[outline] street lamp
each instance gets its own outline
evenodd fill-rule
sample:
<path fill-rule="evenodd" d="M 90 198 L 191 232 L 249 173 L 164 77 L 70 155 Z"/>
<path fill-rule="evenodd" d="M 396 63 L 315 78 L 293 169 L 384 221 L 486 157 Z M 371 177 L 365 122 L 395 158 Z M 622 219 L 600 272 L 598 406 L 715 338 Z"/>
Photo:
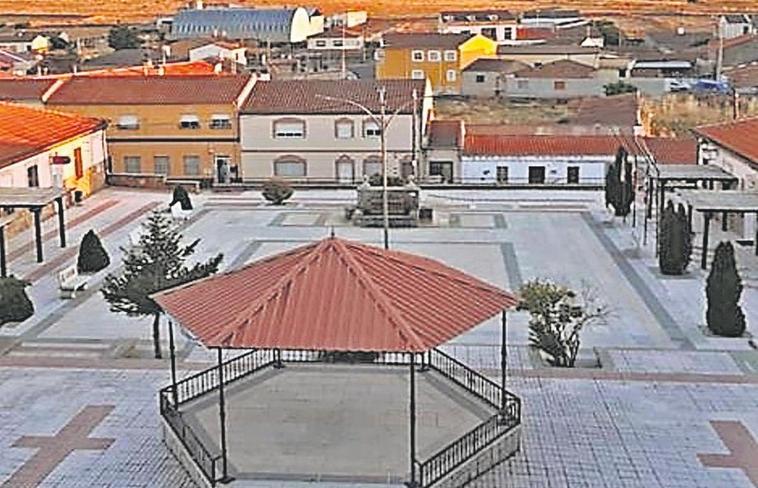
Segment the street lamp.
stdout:
<path fill-rule="evenodd" d="M 368 116 L 380 129 L 380 148 L 382 172 L 382 202 L 383 224 L 383 234 L 384 248 L 389 250 L 389 219 L 388 196 L 388 179 L 387 162 L 386 139 L 386 130 L 398 114 L 409 106 L 413 106 L 414 119 L 413 124 L 416 125 L 415 114 L 418 96 L 416 88 L 412 92 L 412 100 L 397 107 L 391 115 L 387 116 L 386 87 L 380 86 L 378 90 L 380 106 L 380 110 L 378 116 L 362 103 L 347 98 L 335 97 L 317 94 L 316 97 L 328 100 L 345 103 L 358 108 L 368 115 Z"/>

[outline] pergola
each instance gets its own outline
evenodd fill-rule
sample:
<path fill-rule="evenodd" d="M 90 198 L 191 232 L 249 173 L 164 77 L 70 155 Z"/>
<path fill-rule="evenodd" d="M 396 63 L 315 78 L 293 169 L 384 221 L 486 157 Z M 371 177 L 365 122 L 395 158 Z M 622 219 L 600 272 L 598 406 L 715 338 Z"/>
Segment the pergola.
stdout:
<path fill-rule="evenodd" d="M 463 372 L 456 378 L 461 386 L 481 386 L 492 394 L 486 398 L 498 409 L 497 423 L 513 427 L 520 423 L 520 400 L 505 390 L 506 360 L 506 310 L 517 304 L 515 296 L 469 275 L 430 259 L 332 237 L 254 262 L 244 267 L 157 294 L 153 298 L 172 318 L 205 346 L 217 349 L 216 385 L 205 392 L 218 390 L 221 460 L 221 482 L 230 480 L 227 463 L 226 418 L 224 378 L 228 374 L 240 377 L 239 369 L 229 368 L 222 358 L 223 349 L 251 349 L 271 352 L 272 367 L 282 367 L 283 359 L 299 352 L 368 352 L 407 357 L 407 362 L 393 362 L 409 366 L 409 420 L 410 486 L 426 486 L 431 470 L 426 470 L 416 455 L 416 368 L 437 368 L 441 353 L 435 348 L 488 319 L 501 313 L 501 385 L 495 383 L 456 361 Z M 161 411 L 179 418 L 180 394 L 194 399 L 200 395 L 183 383 L 177 385 L 172 323 L 170 334 L 172 384 L 161 398 Z M 263 368 L 264 364 L 249 360 L 251 371 Z M 201 450 L 195 462 L 209 456 Z M 434 475 L 442 472 L 436 465 Z M 490 439 L 483 435 L 477 442 Z"/>
<path fill-rule="evenodd" d="M 65 220 L 64 215 L 63 190 L 56 188 L 0 188 L 0 209 L 5 209 L 25 208 L 30 210 L 34 217 L 34 224 L 37 262 L 44 262 L 41 223 L 41 215 L 42 209 L 53 202 L 57 203 L 58 215 L 59 238 L 61 247 L 66 247 Z M 5 227 L 15 219 L 8 217 L 0 217 L 0 276 L 5 277 L 7 273 L 6 262 Z"/>
<path fill-rule="evenodd" d="M 688 209 L 688 218 L 692 229 L 692 220 L 693 210 L 702 213 L 704 218 L 701 263 L 701 268 L 706 270 L 709 241 L 709 232 L 711 219 L 715 213 L 723 213 L 722 230 L 726 230 L 727 214 L 743 214 L 755 213 L 758 221 L 758 192 L 733 190 L 721 191 L 697 190 L 679 190 L 679 196 L 686 202 Z M 755 238 L 756 255 L 758 255 L 758 229 Z"/>

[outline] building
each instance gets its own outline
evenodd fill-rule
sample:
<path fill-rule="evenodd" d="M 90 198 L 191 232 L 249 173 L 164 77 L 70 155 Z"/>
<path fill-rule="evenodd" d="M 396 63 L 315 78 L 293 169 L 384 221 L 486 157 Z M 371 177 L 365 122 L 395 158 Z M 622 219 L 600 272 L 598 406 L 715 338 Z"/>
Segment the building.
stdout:
<path fill-rule="evenodd" d="M 180 10 L 174 17 L 169 36 L 172 39 L 219 37 L 230 39 L 245 40 L 249 39 L 274 43 L 301 43 L 319 30 L 311 24 L 311 16 L 308 10 L 302 7 L 290 8 L 265 8 L 207 7 L 205 8 Z M 315 16 L 321 19 L 321 30 L 323 30 L 323 18 L 319 14 Z"/>
<path fill-rule="evenodd" d="M 23 76 L 32 71 L 38 64 L 38 60 L 30 53 L 18 53 L 5 50 L 0 50 L 0 71 L 15 76 Z"/>
<path fill-rule="evenodd" d="M 728 14 L 726 15 L 722 15 L 719 20 L 719 30 L 724 39 L 729 39 L 745 35 L 755 34 L 757 30 L 750 16 L 745 14 Z"/>
<path fill-rule="evenodd" d="M 308 53 L 310 58 L 318 61 L 319 70 L 327 70 L 341 67 L 343 59 L 346 63 L 349 61 L 362 61 L 365 57 L 365 39 L 361 25 L 356 28 L 341 27 L 341 26 L 316 35 L 309 38 L 307 42 Z"/>
<path fill-rule="evenodd" d="M 728 123 L 696 127 L 693 131 L 698 141 L 698 164 L 710 164 L 717 165 L 738 178 L 740 190 L 758 190 L 758 141 L 755 136 L 758 132 L 758 117 Z"/>
<path fill-rule="evenodd" d="M 0 49 L 18 53 L 42 53 L 47 52 L 50 48 L 50 41 L 47 36 L 32 32 L 24 31 L 15 31 L 13 32 L 0 34 Z"/>
<path fill-rule="evenodd" d="M 578 10 L 557 9 L 535 9 L 521 13 L 520 23 L 524 25 L 541 26 L 552 26 L 558 28 L 569 28 L 589 23 Z"/>
<path fill-rule="evenodd" d="M 601 50 L 594 47 L 584 47 L 576 45 L 549 45 L 537 44 L 535 45 L 503 45 L 498 47 L 497 52 L 497 56 L 502 59 L 514 61 L 519 61 L 534 66 L 562 60 L 574 61 L 592 67 L 597 67 L 600 57 Z"/>
<path fill-rule="evenodd" d="M 529 67 L 525 64 L 517 61 L 511 61 L 494 58 L 480 58 L 470 64 L 463 70 L 463 75 L 462 94 L 466 96 L 487 97 L 499 96 L 505 89 L 506 81 L 506 77 L 514 72 Z"/>
<path fill-rule="evenodd" d="M 102 187 L 105 181 L 105 162 L 107 158 L 105 131 L 107 124 L 104 120 L 57 112 L 2 102 L 0 106 L 0 187 L 60 187 L 87 195 Z"/>
<path fill-rule="evenodd" d="M 492 184 L 550 184 L 603 185 L 608 165 L 613 162 L 621 143 L 619 138 L 608 135 L 593 136 L 589 135 L 572 136 L 562 135 L 514 135 L 466 134 L 461 156 L 462 182 L 467 183 Z"/>
<path fill-rule="evenodd" d="M 516 40 L 516 34 L 518 23 L 516 16 L 507 10 L 470 10 L 468 11 L 445 11 L 440 13 L 439 20 L 439 31 L 443 33 L 466 34 L 480 34 L 499 43 L 503 43 Z"/>
<path fill-rule="evenodd" d="M 9 101 L 22 104 L 30 105 L 43 106 L 43 96 L 52 88 L 55 83 L 56 79 L 24 78 L 0 78 L 0 101 Z"/>
<path fill-rule="evenodd" d="M 505 78 L 505 86 L 502 94 L 508 98 L 529 99 L 564 99 L 595 96 L 603 96 L 605 92 L 604 86 L 612 81 L 600 78 L 594 68 L 572 60 L 560 60 L 533 67 L 527 67 L 514 72 Z"/>
<path fill-rule="evenodd" d="M 247 56 L 247 48 L 238 44 L 226 41 L 218 40 L 190 49 L 188 53 L 190 62 L 209 59 L 220 60 L 228 60 L 232 62 L 246 67 L 248 63 Z"/>
<path fill-rule="evenodd" d="M 397 79 L 429 79 L 434 94 L 460 94 L 462 90 L 462 75 L 463 69 L 477 59 L 484 57 L 494 57 L 497 49 L 496 42 L 480 34 L 396 33 L 384 35 L 382 47 L 378 52 L 378 61 L 376 67 L 376 78 L 380 80 Z"/>
<path fill-rule="evenodd" d="M 254 85 L 255 79 L 248 75 L 165 76 L 141 76 L 74 77 L 66 80 L 59 80 L 58 86 L 47 95 L 47 105 L 53 109 L 104 118 L 111 121 L 108 136 L 111 158 L 110 173 L 136 179 L 146 175 L 156 175 L 160 178 L 191 180 L 207 183 L 228 181 L 235 176 L 239 163 L 238 109 Z"/>
<path fill-rule="evenodd" d="M 240 121 L 242 161 L 242 177 L 246 180 L 269 178 L 273 176 L 305 181 L 338 181 L 342 183 L 352 183 L 382 172 L 381 155 L 381 126 L 375 118 L 381 113 L 380 89 L 386 90 L 386 113 L 394 115 L 386 131 L 386 142 L 388 174 L 403 177 L 416 173 L 415 163 L 419 158 L 421 135 L 425 133 L 432 106 L 429 83 L 423 80 L 347 81 L 287 80 L 283 81 L 258 81 L 241 110 Z M 375 115 L 371 118 L 362 106 Z"/>
<path fill-rule="evenodd" d="M 424 156 L 423 161 L 424 167 L 422 174 L 426 176 L 429 181 L 434 182 L 448 183 L 456 181 L 461 173 L 460 163 L 461 159 L 461 152 L 466 131 L 466 126 L 463 120 L 432 120 L 429 124 L 429 128 L 424 139 Z"/>
<path fill-rule="evenodd" d="M 718 64 L 719 55 L 719 51 L 722 51 L 722 56 L 721 63 L 722 67 L 734 67 L 758 61 L 758 33 L 747 34 L 724 40 L 722 44 L 717 38 L 708 43 L 704 56 L 705 60 L 710 61 L 714 65 Z"/>
<path fill-rule="evenodd" d="M 758 95 L 758 62 L 748 64 L 733 68 L 724 72 L 723 74 L 738 94 L 743 95 Z"/>

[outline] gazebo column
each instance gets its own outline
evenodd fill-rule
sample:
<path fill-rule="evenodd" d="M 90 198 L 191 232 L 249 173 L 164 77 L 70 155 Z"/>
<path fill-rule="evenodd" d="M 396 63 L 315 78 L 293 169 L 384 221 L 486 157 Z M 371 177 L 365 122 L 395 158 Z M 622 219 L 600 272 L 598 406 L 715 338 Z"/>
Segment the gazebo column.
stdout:
<path fill-rule="evenodd" d="M 506 376 L 507 354 L 506 338 L 507 328 L 507 314 L 505 310 L 503 310 L 501 316 L 501 386 L 502 390 L 501 395 L 501 420 L 505 421 L 506 409 Z"/>
<path fill-rule="evenodd" d="M 722 214 L 721 230 L 725 233 L 728 229 L 728 212 L 724 211 Z"/>
<path fill-rule="evenodd" d="M 224 383 L 223 364 L 222 349 L 217 347 L 218 359 L 219 395 L 219 409 L 220 431 L 220 438 L 222 461 L 222 477 L 219 481 L 222 483 L 228 483 L 233 480 L 228 474 L 228 457 L 227 446 L 226 423 L 226 411 L 225 404 Z"/>
<path fill-rule="evenodd" d="M 58 223 L 59 233 L 60 247 L 65 249 L 66 245 L 65 219 L 64 216 L 64 203 L 62 197 L 57 197 L 56 201 L 58 212 Z"/>
<path fill-rule="evenodd" d="M 41 207 L 32 207 L 32 211 L 34 218 L 35 235 L 36 253 L 37 262 L 40 263 L 44 261 L 43 254 L 42 238 L 41 225 Z"/>
<path fill-rule="evenodd" d="M 410 400 L 409 405 L 410 421 L 409 426 L 410 440 L 409 450 L 410 474 L 410 480 L 408 484 L 409 488 L 416 488 L 418 485 L 416 475 L 416 399 L 415 370 L 415 353 L 410 353 Z"/>
<path fill-rule="evenodd" d="M 693 205 L 689 204 L 688 203 L 687 210 L 687 215 L 688 223 L 691 236 L 693 233 L 692 231 L 693 227 Z"/>
<path fill-rule="evenodd" d="M 174 339 L 174 332 L 173 321 L 169 319 L 169 341 L 170 359 L 171 373 L 172 389 L 172 393 L 174 404 L 178 411 L 179 402 L 178 401 L 178 389 L 177 385 L 176 364 L 175 344 Z"/>
<path fill-rule="evenodd" d="M 4 226 L 0 225 L 0 277 L 7 277 L 7 264 L 6 260 L 5 239 L 5 230 Z"/>
<path fill-rule="evenodd" d="M 711 212 L 704 212 L 704 218 L 703 227 L 704 225 L 703 233 L 702 248 L 701 265 L 701 269 L 705 270 L 707 267 L 707 258 L 708 248 L 709 232 L 711 216 Z"/>
<path fill-rule="evenodd" d="M 758 212 L 756 212 L 755 219 L 755 243 L 754 241 L 755 247 L 755 255 L 758 256 Z"/>

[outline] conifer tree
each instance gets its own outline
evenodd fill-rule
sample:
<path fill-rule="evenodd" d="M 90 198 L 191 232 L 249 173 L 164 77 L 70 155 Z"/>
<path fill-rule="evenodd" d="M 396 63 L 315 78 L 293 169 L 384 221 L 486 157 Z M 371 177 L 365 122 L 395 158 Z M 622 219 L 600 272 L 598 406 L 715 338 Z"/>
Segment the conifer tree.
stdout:
<path fill-rule="evenodd" d="M 692 253 L 692 230 L 690 226 L 687 212 L 683 204 L 681 202 L 678 206 L 677 215 L 679 219 L 682 230 L 683 248 L 682 252 L 683 264 L 683 271 L 686 269 L 691 261 Z"/>
<path fill-rule="evenodd" d="M 615 216 L 626 217 L 631 212 L 631 205 L 634 199 L 634 190 L 632 182 L 632 173 L 631 168 L 626 163 L 628 153 L 623 147 L 619 147 L 614 163 L 609 166 L 606 178 L 605 198 L 607 206 L 613 207 Z M 622 182 L 622 171 L 624 176 Z"/>
<path fill-rule="evenodd" d="M 659 245 L 659 266 L 662 273 L 666 275 L 678 275 L 683 273 L 683 264 L 684 258 L 683 253 L 684 247 L 683 242 L 681 225 L 677 214 L 671 201 L 669 201 L 662 214 L 661 221 L 661 226 L 658 245 Z"/>
<path fill-rule="evenodd" d="M 33 304 L 26 293 L 25 289 L 30 283 L 11 276 L 0 279 L 0 325 L 9 322 L 20 322 L 32 316 L 34 312 L 34 308 Z"/>
<path fill-rule="evenodd" d="M 124 251 L 123 270 L 119 275 L 108 275 L 101 290 L 112 311 L 126 314 L 130 316 L 153 316 L 153 338 L 155 357 L 161 359 L 160 336 L 160 318 L 163 309 L 150 297 L 155 293 L 196 280 L 217 272 L 224 255 L 219 254 L 204 263 L 197 263 L 187 266 L 187 260 L 194 252 L 199 239 L 186 246 L 181 243 L 182 238 L 168 218 L 159 212 L 153 212 L 143 226 L 144 230 L 140 237 L 139 245 Z"/>
<path fill-rule="evenodd" d="M 716 248 L 714 257 L 706 285 L 707 310 L 706 317 L 708 328 L 716 335 L 731 337 L 740 337 L 746 329 L 746 319 L 739 302 L 743 286 L 737 270 L 734 254 L 734 248 L 730 242 L 721 242 Z"/>
<path fill-rule="evenodd" d="M 110 263 L 110 259 L 107 252 L 103 246 L 99 238 L 93 230 L 89 230 L 84 236 L 81 242 L 78 257 L 77 268 L 79 273 L 93 273 L 101 270 L 107 267 Z"/>

